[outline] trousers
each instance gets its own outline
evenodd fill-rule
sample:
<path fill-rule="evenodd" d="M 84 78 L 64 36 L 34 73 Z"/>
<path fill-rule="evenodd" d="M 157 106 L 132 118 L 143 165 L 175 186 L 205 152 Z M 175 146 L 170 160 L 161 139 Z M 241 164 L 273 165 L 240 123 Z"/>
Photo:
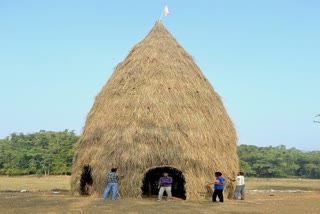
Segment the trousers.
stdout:
<path fill-rule="evenodd" d="M 110 191 L 112 192 L 111 200 L 115 200 L 117 199 L 118 189 L 118 183 L 108 183 L 103 193 L 102 198 L 102 199 L 106 199 L 107 198 Z"/>
<path fill-rule="evenodd" d="M 171 187 L 171 186 L 167 187 L 160 187 L 158 198 L 158 200 L 161 200 L 164 192 L 165 190 L 168 197 L 168 199 L 171 199 L 172 198 Z"/>

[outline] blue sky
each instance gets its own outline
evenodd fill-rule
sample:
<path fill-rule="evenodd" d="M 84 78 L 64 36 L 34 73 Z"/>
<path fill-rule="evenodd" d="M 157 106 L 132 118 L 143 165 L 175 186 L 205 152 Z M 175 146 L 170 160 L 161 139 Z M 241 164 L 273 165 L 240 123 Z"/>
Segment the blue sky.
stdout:
<path fill-rule="evenodd" d="M 94 98 L 111 75 L 116 65 L 124 59 L 132 47 L 146 36 L 160 16 L 164 6 L 168 4 L 170 16 L 162 18 L 164 25 L 184 48 L 193 56 L 197 64 L 219 94 L 223 99 L 225 106 L 235 125 L 238 133 L 239 143 L 260 146 L 273 146 L 284 145 L 307 151 L 320 149 L 320 124 L 312 122 L 320 112 L 320 0 L 242 0 L 219 0 L 175 1 L 154 0 L 118 1 L 94 0 L 0 0 L 0 72 L 1 76 L 0 93 L 1 106 L 0 117 L 0 138 L 4 138 L 14 132 L 30 133 L 42 130 L 59 131 L 67 129 L 80 133 L 85 121 L 86 116 L 94 102 Z"/>

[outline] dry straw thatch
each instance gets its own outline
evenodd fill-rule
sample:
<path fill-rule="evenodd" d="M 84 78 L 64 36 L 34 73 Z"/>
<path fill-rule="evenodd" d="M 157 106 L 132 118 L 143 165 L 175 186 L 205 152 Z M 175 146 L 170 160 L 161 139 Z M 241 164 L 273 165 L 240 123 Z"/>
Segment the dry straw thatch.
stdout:
<path fill-rule="evenodd" d="M 180 198 L 195 199 L 203 198 L 208 192 L 205 183 L 214 180 L 214 171 L 221 171 L 226 177 L 233 175 L 238 171 L 237 140 L 236 132 L 232 122 L 227 113 L 219 96 L 194 62 L 192 58 L 166 29 L 161 21 L 157 21 L 154 27 L 142 41 L 135 45 L 123 62 L 119 63 L 111 77 L 96 97 L 94 104 L 87 117 L 83 132 L 77 145 L 77 150 L 75 155 L 71 185 L 74 193 L 79 192 L 83 194 L 98 195 L 102 193 L 106 183 L 106 175 L 112 167 L 118 167 L 118 172 L 125 175 L 119 186 L 119 194 L 123 197 L 138 197 L 142 195 L 155 195 L 157 190 L 153 189 L 161 172 L 166 171 L 173 176 L 176 181 L 173 188 L 173 194 Z M 230 196 L 233 186 L 229 181 L 225 193 Z"/>

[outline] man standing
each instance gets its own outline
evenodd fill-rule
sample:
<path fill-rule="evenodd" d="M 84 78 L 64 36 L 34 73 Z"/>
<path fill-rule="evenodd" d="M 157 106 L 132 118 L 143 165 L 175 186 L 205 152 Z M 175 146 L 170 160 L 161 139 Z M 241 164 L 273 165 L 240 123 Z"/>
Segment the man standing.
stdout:
<path fill-rule="evenodd" d="M 216 180 L 212 182 L 208 182 L 208 185 L 210 185 L 214 184 L 214 191 L 212 195 L 212 202 L 217 202 L 217 197 L 219 198 L 219 202 L 223 203 L 224 201 L 223 191 L 224 189 L 224 184 L 225 180 L 221 172 L 215 172 L 215 174 Z"/>
<path fill-rule="evenodd" d="M 245 198 L 245 183 L 244 174 L 243 172 L 239 172 L 235 178 L 230 177 L 228 178 L 232 181 L 235 181 L 236 183 L 236 187 L 234 192 L 233 199 L 236 200 L 237 200 L 240 193 L 241 197 L 241 200 L 244 200 Z"/>
<path fill-rule="evenodd" d="M 159 180 L 159 186 L 160 188 L 158 197 L 158 201 L 161 201 L 164 191 L 166 191 L 167 197 L 168 197 L 167 200 L 171 200 L 172 199 L 172 195 L 171 190 L 173 180 L 172 177 L 168 176 L 168 173 L 163 173 L 163 178 L 162 176 Z"/>
<path fill-rule="evenodd" d="M 107 186 L 106 186 L 102 196 L 102 199 L 105 200 L 108 196 L 109 192 L 112 191 L 112 195 L 111 200 L 116 200 L 118 192 L 118 180 L 119 180 L 121 176 L 118 174 L 117 173 L 117 168 L 113 168 L 112 167 L 111 172 L 108 173 L 107 178 Z"/>

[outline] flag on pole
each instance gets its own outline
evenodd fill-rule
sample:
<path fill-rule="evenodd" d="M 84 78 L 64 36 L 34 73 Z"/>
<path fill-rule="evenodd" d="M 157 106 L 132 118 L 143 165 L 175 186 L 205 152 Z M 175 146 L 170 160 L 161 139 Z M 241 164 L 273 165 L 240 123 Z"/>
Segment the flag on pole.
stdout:
<path fill-rule="evenodd" d="M 165 16 L 169 16 L 169 11 L 168 6 L 165 6 L 163 10 L 163 13 Z"/>

